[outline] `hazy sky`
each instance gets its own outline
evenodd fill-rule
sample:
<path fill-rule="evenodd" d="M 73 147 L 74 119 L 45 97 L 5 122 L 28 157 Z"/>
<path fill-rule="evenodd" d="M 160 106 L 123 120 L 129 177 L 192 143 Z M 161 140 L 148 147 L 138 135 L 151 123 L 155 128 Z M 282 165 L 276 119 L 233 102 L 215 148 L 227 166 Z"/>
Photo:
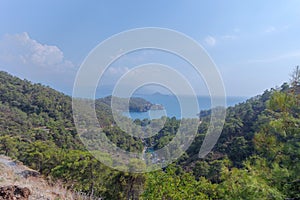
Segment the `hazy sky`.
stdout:
<path fill-rule="evenodd" d="M 288 80 L 293 67 L 300 64 L 300 1 L 296 0 L 282 1 L 222 1 L 202 1 L 198 0 L 190 1 L 142 1 L 138 0 L 118 1 L 63 1 L 53 0 L 49 1 L 29 0 L 24 1 L 0 0 L 0 69 L 35 82 L 41 82 L 70 95 L 76 72 L 81 63 L 90 51 L 99 43 L 112 35 L 132 28 L 151 27 L 159 27 L 173 29 L 183 33 L 191 37 L 204 47 L 216 64 L 223 78 L 227 94 L 233 96 L 251 96 L 262 93 L 266 89 L 277 86 Z M 143 53 L 133 54 L 115 64 L 106 75 L 107 83 L 128 70 L 131 65 L 159 59 L 164 60 L 170 58 L 169 65 L 174 64 L 188 75 L 189 71 L 174 59 L 164 55 L 158 57 L 156 53 Z"/>

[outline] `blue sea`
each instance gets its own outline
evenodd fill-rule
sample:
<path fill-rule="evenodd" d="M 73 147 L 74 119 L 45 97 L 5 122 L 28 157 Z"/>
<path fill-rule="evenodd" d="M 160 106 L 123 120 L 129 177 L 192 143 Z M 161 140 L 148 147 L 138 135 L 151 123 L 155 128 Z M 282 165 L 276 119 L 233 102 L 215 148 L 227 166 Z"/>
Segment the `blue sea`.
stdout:
<path fill-rule="evenodd" d="M 161 116 L 176 117 L 177 119 L 181 119 L 182 117 L 181 109 L 178 101 L 176 96 L 174 95 L 166 95 L 158 93 L 154 94 L 148 95 L 133 95 L 136 97 L 140 97 L 145 99 L 154 104 L 158 104 L 163 105 L 164 109 L 165 110 L 150 110 L 147 112 L 124 112 L 123 115 L 131 118 L 132 119 L 155 119 L 163 117 Z M 199 108 L 199 110 L 207 110 L 211 108 L 211 98 L 207 96 L 199 96 L 197 97 Z M 249 98 L 245 97 L 227 97 L 226 100 L 227 107 L 243 102 Z M 196 118 L 198 113 L 195 109 L 191 108 L 186 110 L 185 111 L 184 118 Z M 184 96 L 185 101 L 191 101 L 195 97 Z"/>

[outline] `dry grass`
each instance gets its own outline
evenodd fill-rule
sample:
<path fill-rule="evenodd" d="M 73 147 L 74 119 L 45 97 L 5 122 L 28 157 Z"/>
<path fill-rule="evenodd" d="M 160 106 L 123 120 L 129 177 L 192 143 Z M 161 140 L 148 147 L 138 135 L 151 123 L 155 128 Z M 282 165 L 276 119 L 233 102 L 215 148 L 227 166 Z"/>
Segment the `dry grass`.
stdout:
<path fill-rule="evenodd" d="M 31 170 L 20 163 L 13 167 L 9 166 L 4 163 L 0 163 L 0 186 L 15 185 L 22 187 L 26 187 L 29 188 L 32 194 L 30 196 L 29 200 L 81 200 L 89 198 L 79 194 L 73 193 L 66 189 L 61 183 L 49 184 L 44 178 L 40 177 L 28 177 L 26 178 L 16 173 L 16 169 L 20 170 L 24 169 Z M 0 156 L 3 159 L 11 159 L 4 156 Z"/>

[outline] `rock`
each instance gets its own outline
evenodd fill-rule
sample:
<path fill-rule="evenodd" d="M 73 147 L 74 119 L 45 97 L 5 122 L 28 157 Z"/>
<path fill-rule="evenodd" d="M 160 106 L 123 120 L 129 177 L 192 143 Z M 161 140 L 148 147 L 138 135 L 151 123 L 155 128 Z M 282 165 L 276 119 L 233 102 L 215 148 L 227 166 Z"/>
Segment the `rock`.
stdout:
<path fill-rule="evenodd" d="M 12 185 L 8 186 L 6 186 L 0 187 L 0 200 L 28 200 L 29 196 L 30 196 L 31 192 L 27 187 L 22 188 L 18 186 Z"/>
<path fill-rule="evenodd" d="M 40 175 L 40 173 L 36 171 L 32 170 L 25 170 L 20 173 L 19 174 L 25 178 L 32 177 L 39 177 Z"/>

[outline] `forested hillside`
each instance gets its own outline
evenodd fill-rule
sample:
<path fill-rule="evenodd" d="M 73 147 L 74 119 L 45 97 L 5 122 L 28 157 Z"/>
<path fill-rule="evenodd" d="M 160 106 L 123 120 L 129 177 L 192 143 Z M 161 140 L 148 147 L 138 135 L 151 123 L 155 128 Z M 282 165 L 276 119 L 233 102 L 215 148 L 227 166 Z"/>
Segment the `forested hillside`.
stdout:
<path fill-rule="evenodd" d="M 164 169 L 146 174 L 133 174 L 116 171 L 107 167 L 94 158 L 84 147 L 78 137 L 72 118 L 71 98 L 48 87 L 14 77 L 4 72 L 0 72 L 0 153 L 22 161 L 26 165 L 39 171 L 46 177 L 61 181 L 71 190 L 84 192 L 93 198 L 100 197 L 107 199 L 271 199 L 300 199 L 300 110 L 299 79 L 294 79 L 290 84 L 283 84 L 280 88 L 268 90 L 263 93 L 233 107 L 228 107 L 226 121 L 221 136 L 212 152 L 203 159 L 198 159 L 198 153 L 207 129 L 210 117 L 210 111 L 204 111 L 200 112 L 201 123 L 195 140 L 185 154 L 176 162 Z M 109 139 L 123 149 L 130 151 L 142 151 L 145 145 L 149 145 L 155 150 L 165 146 L 174 136 L 181 122 L 175 118 L 168 118 L 164 127 L 157 135 L 144 141 L 131 137 L 122 131 L 116 126 L 111 126 L 114 122 L 108 105 L 109 99 L 96 100 L 96 110 L 98 118 L 104 126 L 103 128 Z M 134 106 L 140 111 L 146 107 L 139 107 L 149 103 L 139 99 Z M 143 126 L 149 123 L 149 120 L 135 120 L 136 124 Z"/>

